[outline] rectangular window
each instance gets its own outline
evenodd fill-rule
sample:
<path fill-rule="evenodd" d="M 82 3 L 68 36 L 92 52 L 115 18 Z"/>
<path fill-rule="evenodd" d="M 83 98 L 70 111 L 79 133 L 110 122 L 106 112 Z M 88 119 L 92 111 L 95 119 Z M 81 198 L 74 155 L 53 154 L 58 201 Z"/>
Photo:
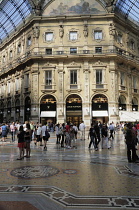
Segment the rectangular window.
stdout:
<path fill-rule="evenodd" d="M 77 48 L 70 48 L 70 54 L 77 54 Z"/>
<path fill-rule="evenodd" d="M 17 47 L 17 53 L 21 53 L 21 45 L 20 43 Z"/>
<path fill-rule="evenodd" d="M 69 39 L 72 40 L 77 40 L 78 36 L 77 38 L 77 31 L 73 31 L 69 33 Z"/>
<path fill-rule="evenodd" d="M 45 81 L 46 89 L 52 89 L 52 71 L 51 70 L 47 70 L 46 72 L 45 70 Z"/>
<path fill-rule="evenodd" d="M 3 63 L 7 62 L 6 61 L 6 58 L 4 54 L 3 59 Z"/>
<path fill-rule="evenodd" d="M 27 46 L 31 46 L 31 37 L 28 37 L 27 40 Z"/>
<path fill-rule="evenodd" d="M 119 34 L 117 36 L 117 41 L 118 43 L 122 43 L 122 36 L 123 35 Z"/>
<path fill-rule="evenodd" d="M 135 77 L 133 77 L 133 89 L 136 94 L 138 92 L 137 85 L 137 78 Z"/>
<path fill-rule="evenodd" d="M 15 91 L 18 91 L 19 89 L 19 79 L 16 79 L 15 82 Z"/>
<path fill-rule="evenodd" d="M 46 51 L 47 56 L 48 55 L 52 55 L 52 48 L 47 48 Z"/>
<path fill-rule="evenodd" d="M 10 92 L 10 85 L 9 81 L 7 85 L 8 93 L 9 95 Z"/>
<path fill-rule="evenodd" d="M 97 40 L 101 40 L 102 38 L 102 31 L 100 30 L 96 31 L 94 31 L 94 39 Z"/>
<path fill-rule="evenodd" d="M 124 86 L 125 84 L 125 76 L 123 72 L 121 72 L 121 79 L 120 77 L 121 81 L 119 82 L 121 82 L 121 86 Z"/>
<path fill-rule="evenodd" d="M 95 53 L 102 53 L 102 47 L 95 47 Z"/>
<path fill-rule="evenodd" d="M 77 89 L 77 70 L 71 70 L 70 73 L 70 88 L 73 89 Z"/>
<path fill-rule="evenodd" d="M 45 40 L 48 41 L 52 41 L 53 39 L 53 32 L 46 32 L 45 35 Z"/>
<path fill-rule="evenodd" d="M 29 74 L 25 74 L 24 77 L 24 87 L 26 90 L 27 91 L 28 91 L 29 83 Z"/>
<path fill-rule="evenodd" d="M 11 49 L 9 53 L 9 58 L 12 58 L 13 56 L 13 51 Z"/>
<path fill-rule="evenodd" d="M 131 50 L 134 50 L 135 49 L 135 45 L 134 41 L 131 41 L 130 46 Z"/>
<path fill-rule="evenodd" d="M 103 83 L 102 78 L 102 70 L 96 70 L 96 88 L 103 88 L 103 84 L 101 83 Z"/>
<path fill-rule="evenodd" d="M 137 87 L 137 78 L 135 77 L 133 77 L 133 88 L 136 89 Z"/>

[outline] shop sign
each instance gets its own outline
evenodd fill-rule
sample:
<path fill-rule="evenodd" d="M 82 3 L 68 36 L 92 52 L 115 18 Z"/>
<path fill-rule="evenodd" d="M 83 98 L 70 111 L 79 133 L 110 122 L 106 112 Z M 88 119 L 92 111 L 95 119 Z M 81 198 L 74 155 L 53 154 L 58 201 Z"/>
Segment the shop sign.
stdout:
<path fill-rule="evenodd" d="M 82 104 L 80 103 L 67 103 L 66 105 L 66 109 L 69 111 L 70 110 L 74 111 L 75 110 L 82 110 Z"/>

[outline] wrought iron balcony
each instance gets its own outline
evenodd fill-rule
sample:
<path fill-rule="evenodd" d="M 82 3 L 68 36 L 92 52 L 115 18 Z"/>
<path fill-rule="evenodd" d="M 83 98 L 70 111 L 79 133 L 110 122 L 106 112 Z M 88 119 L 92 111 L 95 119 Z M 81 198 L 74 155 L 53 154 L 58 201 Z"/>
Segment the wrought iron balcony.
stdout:
<path fill-rule="evenodd" d="M 35 48 L 31 50 L 26 52 L 25 54 L 17 56 L 13 61 L 11 64 L 11 61 L 5 63 L 1 65 L 1 75 L 9 71 L 10 70 L 15 68 L 31 59 L 41 59 L 45 58 L 46 60 L 47 56 L 49 59 L 50 57 L 55 58 L 55 57 L 59 59 L 65 57 L 76 57 L 74 56 L 81 57 L 92 57 L 90 58 L 97 57 L 101 57 L 99 58 L 106 56 L 106 57 L 109 56 L 120 57 L 121 59 L 125 59 L 130 61 L 132 60 L 137 64 L 139 64 L 139 57 L 128 52 L 119 48 L 115 47 L 114 49 L 110 49 L 104 50 L 102 47 L 102 50 L 101 51 L 91 50 L 78 50 L 73 53 L 72 54 L 70 50 L 67 51 L 63 50 L 57 51 L 53 49 L 48 51 L 46 48 L 39 48 L 39 52 L 38 49 Z M 103 47 L 105 46 L 101 46 Z M 105 47 L 106 49 L 106 46 Z"/>

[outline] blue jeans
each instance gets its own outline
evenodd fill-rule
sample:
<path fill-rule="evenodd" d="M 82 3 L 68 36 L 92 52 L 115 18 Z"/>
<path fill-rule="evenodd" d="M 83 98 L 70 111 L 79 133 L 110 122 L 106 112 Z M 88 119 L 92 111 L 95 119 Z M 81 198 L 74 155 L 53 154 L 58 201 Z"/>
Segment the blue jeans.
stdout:
<path fill-rule="evenodd" d="M 12 141 L 15 141 L 15 131 L 11 131 Z"/>

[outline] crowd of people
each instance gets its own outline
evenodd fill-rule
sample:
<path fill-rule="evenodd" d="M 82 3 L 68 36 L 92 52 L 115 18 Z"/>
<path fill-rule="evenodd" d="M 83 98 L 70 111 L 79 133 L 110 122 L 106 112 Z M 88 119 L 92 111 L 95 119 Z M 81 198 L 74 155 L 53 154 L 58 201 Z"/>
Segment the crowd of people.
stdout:
<path fill-rule="evenodd" d="M 50 123 L 42 123 L 44 124 L 31 122 L 26 121 L 24 124 L 16 123 L 13 122 L 8 124 L 4 123 L 0 126 L 0 130 L 1 140 L 3 142 L 7 141 L 6 139 L 8 134 L 12 135 L 11 136 L 11 142 L 15 142 L 15 138 L 17 135 L 19 151 L 19 156 L 18 160 L 22 160 L 24 157 L 29 158 L 31 153 L 30 144 L 33 139 L 35 145 L 44 146 L 44 150 L 47 150 L 47 143 L 50 137 L 50 132 L 55 132 L 56 136 L 56 144 L 59 144 L 61 147 L 69 149 L 73 148 L 77 148 L 76 142 L 77 138 L 77 134 L 80 133 L 78 136 L 81 141 L 85 140 L 86 135 L 85 134 L 86 127 L 83 120 L 78 126 L 74 123 L 66 122 L 68 123 L 56 123 L 58 124 Z M 89 149 L 94 148 L 95 151 L 97 151 L 99 147 L 101 141 L 101 148 L 104 149 L 104 142 L 107 149 L 110 149 L 112 145 L 114 139 L 114 135 L 116 131 L 122 130 L 125 137 L 125 142 L 127 146 L 127 156 L 128 162 L 138 162 L 138 157 L 136 153 L 137 149 L 137 145 L 139 141 L 139 123 L 120 123 L 122 124 L 117 123 L 116 126 L 113 122 L 109 124 L 98 122 L 93 122 L 88 132 L 88 138 L 90 141 L 88 147 Z"/>

